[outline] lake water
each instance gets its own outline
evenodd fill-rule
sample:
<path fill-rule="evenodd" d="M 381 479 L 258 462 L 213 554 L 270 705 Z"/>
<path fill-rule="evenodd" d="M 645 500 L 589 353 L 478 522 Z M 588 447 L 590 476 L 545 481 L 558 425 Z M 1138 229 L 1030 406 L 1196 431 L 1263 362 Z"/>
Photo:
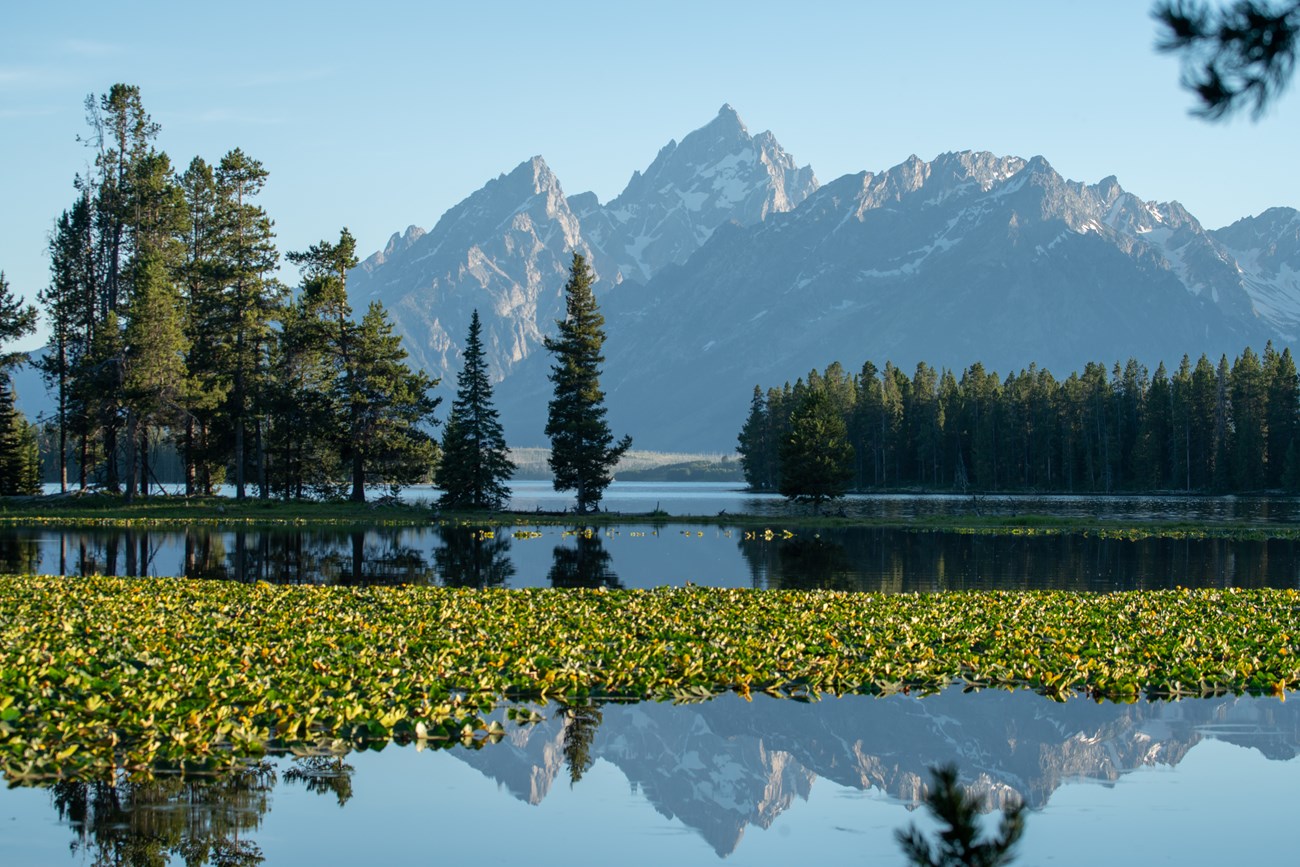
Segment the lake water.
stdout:
<path fill-rule="evenodd" d="M 949 692 L 937 696 L 827 699 L 813 703 L 727 696 L 688 706 L 651 703 L 534 707 L 543 720 L 521 727 L 497 712 L 508 733 L 503 741 L 437 751 L 395 746 L 337 756 L 277 756 L 224 776 L 78 782 L 0 791 L 0 865 L 210 863 L 271 865 L 523 860 L 531 864 L 789 864 L 806 862 L 902 864 L 893 833 L 913 822 L 934 828 L 917 804 L 932 765 L 952 761 L 991 805 L 1024 798 L 1031 810 L 1018 864 L 1211 864 L 1243 858 L 1285 863 L 1300 775 L 1300 702 L 1246 697 L 1129 704 L 1054 702 L 1028 692 Z M 786 528 L 782 519 L 805 511 L 722 484 L 614 484 L 604 506 L 626 514 L 750 512 L 770 516 L 769 530 L 631 519 L 615 529 L 575 526 L 249 530 L 0 529 L 0 572 L 104 573 L 303 583 L 408 583 L 504 587 L 698 585 L 765 588 L 829 588 L 899 592 L 976 588 L 1108 590 L 1181 586 L 1300 586 L 1300 543 L 1288 541 L 1124 540 L 1079 536 L 986 536 L 857 528 Z M 835 507 L 851 514 L 901 518 L 937 514 L 1058 514 L 1080 517 L 1281 523 L 1296 520 L 1295 500 L 1262 498 L 916 497 L 854 497 Z M 517 483 L 513 508 L 559 512 L 571 502 L 544 483 Z"/>
<path fill-rule="evenodd" d="M 637 522 L 606 528 L 547 526 L 378 528 L 351 530 L 325 528 L 257 530 L 198 527 L 176 530 L 75 529 L 0 527 L 0 572 L 182 576 L 282 583 L 356 584 L 403 583 L 510 587 L 593 586 L 644 588 L 691 583 L 702 586 L 910 592 L 967 589 L 1067 589 L 1089 591 L 1182 587 L 1300 587 L 1300 540 L 1149 539 L 1132 541 L 1079 535 L 978 535 L 871 528 L 784 528 L 776 520 L 769 529 Z"/>
<path fill-rule="evenodd" d="M 965 781 L 992 806 L 1023 798 L 1030 810 L 1019 863 L 1056 865 L 1145 864 L 1212 865 L 1243 858 L 1287 864 L 1296 793 L 1300 787 L 1300 703 L 1244 697 L 1117 705 L 1077 699 L 1057 703 L 1028 692 L 949 692 L 937 696 L 827 699 L 814 703 L 728 696 L 689 706 L 645 703 L 566 708 L 554 703 L 536 708 L 543 721 L 522 726 L 504 719 L 507 736 L 498 743 L 419 752 L 410 746 L 316 758 L 277 757 L 235 775 L 107 785 L 83 782 L 0 791 L 0 862 L 7 865 L 113 863 L 185 863 L 181 854 L 244 853 L 241 863 L 298 864 L 523 861 L 532 864 L 686 864 L 903 863 L 892 834 L 912 822 L 932 830 L 926 811 L 915 809 L 932 765 L 956 760 Z"/>
<path fill-rule="evenodd" d="M 1175 494 L 1139 495 L 930 494 L 886 493 L 850 495 L 823 508 L 824 513 L 854 517 L 903 519 L 930 516 L 1055 514 L 1063 517 L 1108 520 L 1154 520 L 1241 521 L 1265 523 L 1300 523 L 1300 497 L 1188 496 Z M 811 514 L 811 507 L 791 505 L 778 494 L 754 494 L 735 482 L 672 483 L 615 481 L 607 491 L 600 507 L 611 512 L 641 514 L 660 509 L 670 515 L 711 515 L 743 513 L 774 517 Z M 572 493 L 553 491 L 550 482 L 529 480 L 512 483 L 511 509 L 519 511 L 572 509 Z M 403 498 L 415 502 L 433 502 L 439 493 L 428 486 L 416 486 L 402 493 Z"/>
<path fill-rule="evenodd" d="M 822 508 L 826 513 L 854 517 L 906 519 L 927 516 L 1055 514 L 1064 517 L 1109 520 L 1143 520 L 1236 521 L 1267 523 L 1300 523 L 1300 497 L 1207 496 L 1170 494 L 1136 495 L 933 494 L 885 493 L 851 495 Z M 756 494 L 733 482 L 612 482 L 600 505 L 606 511 L 641 516 L 658 509 L 670 515 L 716 516 L 722 513 L 745 513 L 776 518 L 811 514 L 810 507 L 791 505 L 778 494 Z M 527 512 L 573 510 L 573 492 L 556 492 L 549 481 L 521 480 L 511 483 L 510 510 Z M 419 485 L 402 490 L 400 498 L 409 502 L 434 503 L 440 492 L 431 486 Z M 57 493 L 58 485 L 45 484 L 46 493 Z M 233 497 L 233 488 L 225 487 L 219 493 Z M 369 492 L 372 499 L 384 494 L 380 489 Z"/>

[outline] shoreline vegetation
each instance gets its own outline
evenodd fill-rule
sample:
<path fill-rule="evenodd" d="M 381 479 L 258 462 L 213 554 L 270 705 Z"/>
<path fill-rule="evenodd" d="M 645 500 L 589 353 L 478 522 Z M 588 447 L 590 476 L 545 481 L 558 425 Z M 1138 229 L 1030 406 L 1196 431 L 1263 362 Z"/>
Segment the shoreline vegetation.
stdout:
<path fill-rule="evenodd" d="M 911 518 L 850 516 L 793 509 L 789 515 L 769 516 L 727 512 L 713 515 L 679 515 L 662 512 L 600 512 L 580 515 L 571 511 L 484 511 L 439 509 L 436 505 L 392 500 L 379 502 L 246 500 L 217 497 L 156 496 L 127 502 L 119 494 L 74 492 L 66 494 L 0 498 L 0 526 L 80 526 L 131 527 L 204 525 L 209 526 L 470 526 L 499 527 L 549 525 L 607 527 L 637 523 L 684 524 L 772 529 L 859 527 L 936 532 L 1017 535 L 1094 535 L 1130 539 L 1154 538 L 1300 539 L 1300 528 L 1290 524 L 1235 521 L 1138 519 L 1110 520 L 1047 514 L 981 515 L 975 498 L 968 514 L 930 515 Z"/>
<path fill-rule="evenodd" d="M 274 749 L 329 750 L 407 740 L 447 746 L 501 735 L 484 717 L 501 701 L 702 700 L 730 692 L 812 700 L 824 695 L 928 693 L 951 687 L 1031 689 L 1060 701 L 1072 697 L 1124 701 L 1245 693 L 1280 696 L 1300 686 L 1300 590 L 1170 590 L 1097 594 L 1058 591 L 889 594 L 672 588 L 652 590 L 469 590 L 434 587 L 318 587 L 154 579 L 0 576 L 0 770 L 11 783 L 123 769 L 146 772 L 167 764 L 221 764 Z"/>

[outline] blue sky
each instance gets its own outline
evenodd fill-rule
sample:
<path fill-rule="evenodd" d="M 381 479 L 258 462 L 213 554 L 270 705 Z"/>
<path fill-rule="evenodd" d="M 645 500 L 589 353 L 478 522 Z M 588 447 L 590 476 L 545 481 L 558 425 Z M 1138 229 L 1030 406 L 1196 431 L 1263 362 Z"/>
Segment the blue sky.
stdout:
<path fill-rule="evenodd" d="M 196 154 L 213 163 L 235 146 L 263 162 L 271 174 L 261 201 L 276 222 L 280 251 L 297 250 L 349 226 L 365 256 L 412 222 L 430 229 L 445 209 L 533 154 L 543 154 L 569 195 L 590 189 L 607 201 L 668 142 L 708 122 L 724 102 L 734 105 L 753 133 L 769 128 L 801 164 L 811 163 L 822 183 L 849 172 L 886 169 L 914 154 L 926 159 L 948 150 L 975 149 L 1028 157 L 1041 153 L 1066 177 L 1091 183 L 1114 173 L 1125 188 L 1148 200 L 1178 199 L 1211 228 L 1277 204 L 1300 207 L 1300 175 L 1293 164 L 1300 135 L 1300 98 L 1291 90 L 1261 122 L 1211 124 L 1189 117 L 1190 97 L 1177 87 L 1178 63 L 1153 51 L 1155 28 L 1144 0 L 1081 3 L 1033 2 L 628 2 L 330 3 L 77 2 L 8 4 L 0 19 L 0 262 L 14 290 L 31 298 L 49 280 L 45 241 L 55 218 L 73 199 L 72 179 L 90 156 L 75 138 L 85 131 L 82 101 L 120 81 L 140 86 L 146 108 L 163 128 L 158 143 L 181 169 Z"/>

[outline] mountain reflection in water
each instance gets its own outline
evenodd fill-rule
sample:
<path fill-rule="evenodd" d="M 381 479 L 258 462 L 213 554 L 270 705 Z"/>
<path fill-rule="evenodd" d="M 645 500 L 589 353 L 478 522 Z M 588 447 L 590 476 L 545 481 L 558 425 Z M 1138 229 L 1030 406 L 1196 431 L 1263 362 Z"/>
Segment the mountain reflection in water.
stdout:
<path fill-rule="evenodd" d="M 1289 539 L 1120 539 L 1078 534 L 984 535 L 861 527 L 809 528 L 770 533 L 726 525 L 634 524 L 611 527 L 411 527 L 252 529 L 192 527 L 177 530 L 25 527 L 0 527 L 0 572 L 185 576 L 195 578 L 298 584 L 437 584 L 460 587 L 652 587 L 692 583 L 703 586 L 902 592 L 926 592 L 956 589 L 1059 589 L 1097 591 L 1183 587 L 1300 587 L 1300 541 Z"/>
<path fill-rule="evenodd" d="M 1177 765 L 1205 739 L 1223 740 L 1300 769 L 1300 712 L 1295 701 L 1234 697 L 1120 705 L 1073 699 L 1058 704 L 1032 693 L 991 691 L 967 694 L 954 689 L 933 697 L 852 697 L 809 703 L 760 698 L 750 703 L 730 695 L 691 706 L 651 703 L 532 706 L 544 719 L 536 724 L 516 724 L 499 708 L 506 738 L 474 749 L 454 745 L 445 755 L 497 783 L 496 790 L 465 806 L 486 815 L 508 815 L 504 802 L 545 803 L 559 783 L 581 790 L 594 763 L 603 762 L 617 769 L 655 812 L 680 821 L 721 858 L 742 850 L 745 831 L 779 824 L 787 812 L 814 808 L 805 802 L 821 780 L 913 806 L 920 802 L 932 766 L 955 760 L 966 783 L 992 808 L 1022 798 L 1033 811 L 1042 811 L 1063 784 L 1090 779 L 1109 789 L 1135 768 Z M 162 863 L 166 854 L 233 864 L 260 864 L 265 840 L 277 839 L 274 794 L 289 785 L 319 795 L 311 809 L 317 823 L 341 808 L 370 815 L 377 854 L 383 851 L 385 829 L 366 801 L 385 787 L 368 781 L 367 771 L 425 761 L 414 748 L 389 747 L 380 755 L 278 757 L 218 777 L 167 777 L 140 782 L 59 781 L 48 792 L 59 825 L 26 822 L 22 835 L 70 833 L 72 860 L 99 863 Z M 557 840 L 529 839 L 533 851 L 560 851 L 573 828 L 556 826 Z M 14 827 L 0 828 L 0 861 L 8 861 Z M 420 788 L 431 793 L 448 775 L 424 771 Z M 0 794 L 0 816 L 7 812 L 6 792 Z M 1036 831 L 1031 816 L 1027 840 Z M 1225 788 L 1225 798 L 1242 794 Z"/>

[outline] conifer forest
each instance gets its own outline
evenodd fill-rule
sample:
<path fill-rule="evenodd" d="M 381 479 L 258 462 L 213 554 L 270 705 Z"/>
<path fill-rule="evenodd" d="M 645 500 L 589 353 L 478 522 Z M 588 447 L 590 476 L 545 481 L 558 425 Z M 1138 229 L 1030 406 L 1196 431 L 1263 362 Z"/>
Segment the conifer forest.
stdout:
<path fill-rule="evenodd" d="M 823 454 L 842 445 L 839 473 L 841 490 L 902 487 L 987 491 L 1114 492 L 1148 490 L 1211 492 L 1299 491 L 1300 480 L 1300 382 L 1290 349 L 1277 352 L 1270 343 L 1261 356 L 1248 347 L 1233 360 L 1183 357 L 1172 373 L 1161 362 L 1153 373 L 1133 359 L 1110 368 L 1095 362 L 1061 380 L 1034 365 L 1004 378 L 975 362 L 958 375 L 921 362 L 911 376 L 889 362 L 881 370 L 869 361 L 854 375 L 837 362 L 790 385 L 754 389 L 749 415 L 738 437 L 747 482 L 756 490 L 783 491 L 802 486 L 789 436 L 814 398 L 830 404 L 842 425 L 822 426 L 828 433 L 808 447 Z"/>

